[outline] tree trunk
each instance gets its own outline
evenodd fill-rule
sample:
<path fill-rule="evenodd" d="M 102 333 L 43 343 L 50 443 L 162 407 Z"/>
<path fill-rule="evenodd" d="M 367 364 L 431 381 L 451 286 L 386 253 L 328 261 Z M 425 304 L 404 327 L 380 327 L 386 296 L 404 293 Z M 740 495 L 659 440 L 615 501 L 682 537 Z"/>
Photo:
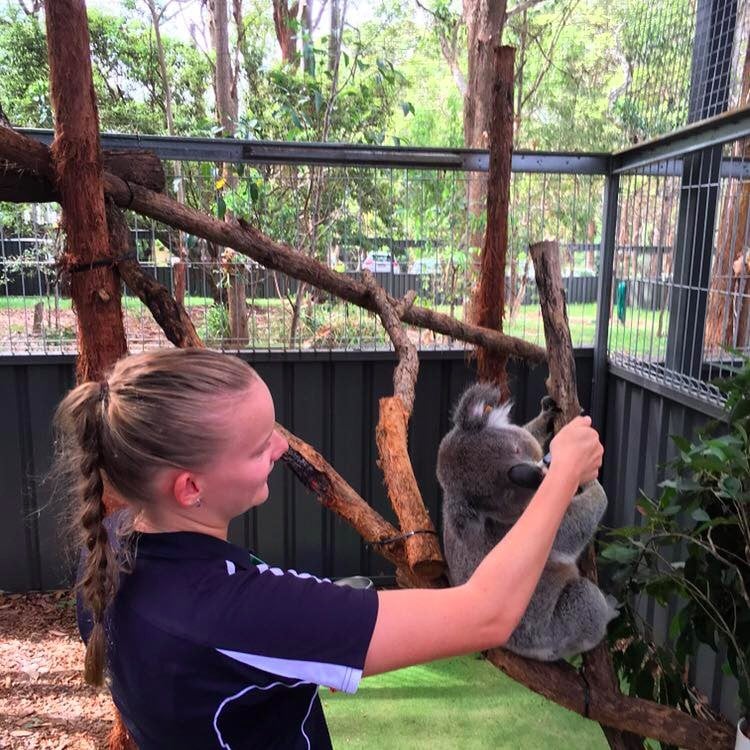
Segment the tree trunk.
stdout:
<path fill-rule="evenodd" d="M 494 62 L 494 48 L 500 45 L 506 11 L 506 0 L 463 0 L 463 13 L 467 28 L 468 73 L 467 88 L 464 100 L 464 139 L 466 148 L 486 149 L 488 145 L 488 135 L 490 127 Z M 467 177 L 467 204 L 471 225 L 469 229 L 469 250 L 482 247 L 482 234 L 481 221 L 485 208 L 487 175 L 481 172 L 468 172 Z M 479 270 L 477 258 L 474 268 L 477 275 Z"/>
<path fill-rule="evenodd" d="M 294 26 L 299 8 L 299 2 L 288 4 L 287 0 L 273 0 L 273 16 L 276 35 L 280 48 L 283 62 L 293 68 L 298 64 L 297 35 Z"/>
<path fill-rule="evenodd" d="M 734 180 L 727 183 L 721 215 L 718 225 L 718 239 L 712 267 L 706 323 L 705 346 L 708 356 L 720 356 L 720 350 L 725 347 L 742 348 L 748 345 L 750 306 L 748 283 L 750 279 L 750 256 L 745 248 L 748 243 L 750 198 L 750 181 Z M 743 66 L 739 106 L 745 106 L 750 103 L 750 45 L 748 45 Z M 750 136 L 735 143 L 733 157 L 747 163 L 750 159 Z"/>
<path fill-rule="evenodd" d="M 55 184 L 60 197 L 67 243 L 65 257 L 67 265 L 87 264 L 113 257 L 109 248 L 105 209 L 97 110 L 93 86 L 90 56 L 90 44 L 85 4 L 83 0 L 47 0 L 45 7 L 50 78 L 51 101 L 55 112 L 55 138 L 50 151 Z M 78 345 L 77 376 L 79 382 L 101 379 L 108 368 L 128 351 L 120 302 L 121 291 L 119 275 L 113 266 L 105 265 L 71 274 L 71 294 L 78 321 L 77 332 Z"/>
<path fill-rule="evenodd" d="M 238 113 L 237 89 L 233 79 L 229 45 L 227 0 L 209 0 L 211 15 L 212 39 L 216 57 L 215 81 L 216 103 L 216 114 L 224 137 L 234 137 Z M 227 253 L 219 251 L 222 258 L 223 272 L 228 274 L 228 289 L 230 336 L 237 346 L 246 345 L 248 340 L 247 320 L 248 316 L 244 275 L 240 270 L 227 270 L 233 265 L 231 261 L 227 263 Z M 222 169 L 223 177 L 229 190 L 234 190 L 237 185 L 237 177 L 231 165 L 224 164 Z M 230 222 L 234 216 L 227 210 L 225 217 Z"/>
<path fill-rule="evenodd" d="M 157 55 L 164 96 L 166 128 L 169 135 L 175 135 L 172 105 L 173 98 L 171 84 L 166 64 L 164 48 L 161 36 L 161 25 L 162 15 L 158 10 L 155 4 L 155 0 L 146 0 L 151 15 L 155 38 Z M 180 305 L 184 305 L 184 298 L 186 289 L 187 249 L 183 232 L 177 232 L 179 262 L 172 265 L 173 281 L 175 299 Z M 177 186 L 177 198 L 180 203 L 185 203 L 185 192 L 182 171 L 182 164 L 178 159 L 174 164 L 174 173 Z"/>
<path fill-rule="evenodd" d="M 341 0 L 330 0 L 330 31 L 328 43 L 328 70 L 332 75 L 335 68 L 337 68 L 340 54 L 341 44 L 342 19 L 341 18 Z"/>
<path fill-rule="evenodd" d="M 480 259 L 481 265 L 478 289 L 472 306 L 475 324 L 502 332 L 505 300 L 505 273 L 508 242 L 508 221 L 513 133 L 513 88 L 514 48 L 505 46 L 494 49 L 492 104 L 489 145 L 490 149 L 489 180 L 487 195 L 487 225 L 483 250 Z M 493 382 L 500 387 L 503 401 L 507 400 L 510 394 L 506 367 L 507 357 L 500 355 L 493 355 L 480 349 L 477 353 L 479 380 Z"/>

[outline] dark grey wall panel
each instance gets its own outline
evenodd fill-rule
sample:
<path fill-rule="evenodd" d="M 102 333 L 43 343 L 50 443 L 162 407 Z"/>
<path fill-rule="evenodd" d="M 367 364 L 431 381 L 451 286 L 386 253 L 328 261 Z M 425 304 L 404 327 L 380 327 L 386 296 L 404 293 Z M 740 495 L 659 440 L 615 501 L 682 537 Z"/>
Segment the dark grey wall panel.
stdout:
<path fill-rule="evenodd" d="M 681 402 L 677 394 L 672 399 L 654 391 L 635 377 L 628 379 L 610 373 L 608 383 L 605 452 L 603 483 L 609 499 L 605 525 L 612 526 L 638 524 L 640 519 L 636 506 L 642 491 L 650 497 L 658 496 L 658 483 L 665 478 L 665 464 L 677 455 L 677 450 L 670 436 L 678 434 L 692 439 L 698 430 L 713 417 L 713 411 L 708 408 L 704 414 Z M 690 679 L 711 701 L 712 705 L 733 720 L 737 718 L 737 683 L 722 673 L 721 666 L 725 657 L 701 646 L 690 666 Z M 660 644 L 668 643 L 669 624 L 678 609 L 678 601 L 673 601 L 665 608 L 647 597 L 642 597 L 637 606 L 651 637 Z"/>
<path fill-rule="evenodd" d="M 2 432 L 0 458 L 3 480 L 0 490 L 0 589 L 15 591 L 55 588 L 69 584 L 71 564 L 63 546 L 65 505 L 51 503 L 49 488 L 42 480 L 49 468 L 52 451 L 50 428 L 52 411 L 74 380 L 73 357 L 41 357 L 7 357 L 0 360 L 0 401 L 6 408 L 6 429 Z M 276 408 L 277 420 L 311 444 L 386 518 L 396 523 L 376 462 L 377 451 L 374 438 L 379 399 L 392 393 L 393 353 L 319 353 L 254 354 L 246 356 L 269 386 Z M 268 562 L 328 576 L 340 576 L 363 573 L 378 577 L 391 577 L 394 569 L 338 517 L 324 510 L 282 465 L 269 478 L 270 500 L 231 524 L 230 540 L 253 549 Z M 439 487 L 434 473 L 438 443 L 449 427 L 449 413 L 463 389 L 473 380 L 473 367 L 462 352 L 423 352 L 409 439 L 410 454 L 419 486 L 436 527 L 441 530 Z M 547 374 L 546 368 L 529 369 L 524 365 L 512 362 L 510 370 L 517 420 L 522 421 L 536 414 Z M 588 408 L 592 364 L 590 351 L 582 350 L 577 356 L 582 403 Z"/>

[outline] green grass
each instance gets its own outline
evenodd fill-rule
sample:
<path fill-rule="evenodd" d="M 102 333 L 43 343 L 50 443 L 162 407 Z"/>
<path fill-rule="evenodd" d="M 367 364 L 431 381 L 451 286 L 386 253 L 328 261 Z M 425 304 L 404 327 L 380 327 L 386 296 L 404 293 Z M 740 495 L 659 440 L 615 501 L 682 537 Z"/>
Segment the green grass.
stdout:
<path fill-rule="evenodd" d="M 562 750 L 605 750 L 608 746 L 598 725 L 560 707 L 516 683 L 485 661 L 472 656 L 436 662 L 365 679 L 354 696 L 321 690 L 321 696 L 335 749 L 372 750 L 407 748 L 411 750 L 484 750 L 493 749 L 536 750 L 547 746 Z"/>
<path fill-rule="evenodd" d="M 614 313 L 610 325 L 609 344 L 611 352 L 624 352 L 639 356 L 650 355 L 657 357 L 664 351 L 669 320 L 668 312 L 663 313 L 661 323 L 662 336 L 658 336 L 660 312 L 628 307 L 625 325 L 621 324 Z M 349 341 L 348 347 L 355 346 L 362 336 L 367 340 L 377 336 L 379 343 L 386 344 L 386 333 L 366 314 L 362 316 L 350 306 L 348 317 L 343 314 L 344 306 L 337 304 L 331 308 L 327 305 L 316 305 L 317 316 L 310 322 L 303 314 L 303 333 L 314 338 L 320 330 L 331 329 L 331 334 L 317 340 L 317 347 L 340 346 L 342 341 Z M 259 346 L 284 347 L 291 318 L 291 309 L 287 300 L 273 298 L 252 300 L 260 320 L 251 322 L 250 333 L 255 335 Z M 590 346 L 594 344 L 597 307 L 595 303 L 568 305 L 567 309 L 573 347 Z M 544 335 L 539 304 L 520 306 L 512 322 L 505 325 L 505 333 L 544 346 Z M 45 301 L 45 309 L 53 309 L 53 298 L 9 296 L 0 298 L 0 311 L 25 311 L 25 317 L 29 322 L 35 303 L 41 299 Z M 213 299 L 204 297 L 186 297 L 186 306 L 198 314 L 197 321 L 204 320 L 203 313 L 213 307 Z M 130 296 L 123 299 L 126 311 L 131 317 L 151 316 L 138 299 Z M 431 305 L 428 300 L 417 300 L 441 313 L 450 314 L 450 305 Z M 16 333 L 25 333 L 25 326 L 14 320 L 11 329 Z M 65 312 L 71 308 L 71 299 L 60 299 L 60 309 Z M 209 332 L 203 322 L 199 331 L 200 335 L 217 337 L 218 332 Z M 452 309 L 457 319 L 463 319 L 463 306 L 457 305 Z"/>

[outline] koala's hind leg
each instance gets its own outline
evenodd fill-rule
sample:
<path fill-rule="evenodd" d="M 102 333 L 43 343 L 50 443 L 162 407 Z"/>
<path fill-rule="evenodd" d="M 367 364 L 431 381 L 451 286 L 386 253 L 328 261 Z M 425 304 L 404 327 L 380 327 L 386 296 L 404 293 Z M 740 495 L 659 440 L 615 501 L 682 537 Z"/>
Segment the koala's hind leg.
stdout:
<path fill-rule="evenodd" d="M 541 410 L 539 415 L 525 425 L 524 429 L 531 433 L 540 445 L 545 452 L 553 436 L 554 426 L 554 419 L 559 410 L 554 400 L 550 396 L 545 396 L 541 402 Z"/>
<path fill-rule="evenodd" d="M 563 518 L 555 538 L 549 561 L 563 563 L 572 563 L 576 561 L 585 547 L 594 535 L 607 506 L 607 497 L 600 483 L 595 480 L 586 485 L 572 500 Z"/>
<path fill-rule="evenodd" d="M 608 623 L 618 615 L 618 611 L 613 605 L 611 598 L 607 598 L 597 586 L 587 579 L 579 578 L 567 585 L 563 590 L 552 615 L 550 626 L 550 640 L 555 644 L 556 658 L 565 658 L 593 649 L 605 636 Z"/>
<path fill-rule="evenodd" d="M 555 628 L 552 622 L 556 616 L 557 604 L 567 586 L 580 578 L 576 565 L 565 565 L 547 564 L 522 619 L 506 644 L 508 649 L 523 656 L 542 661 L 551 661 L 560 658 L 558 654 L 559 644 L 554 638 Z"/>

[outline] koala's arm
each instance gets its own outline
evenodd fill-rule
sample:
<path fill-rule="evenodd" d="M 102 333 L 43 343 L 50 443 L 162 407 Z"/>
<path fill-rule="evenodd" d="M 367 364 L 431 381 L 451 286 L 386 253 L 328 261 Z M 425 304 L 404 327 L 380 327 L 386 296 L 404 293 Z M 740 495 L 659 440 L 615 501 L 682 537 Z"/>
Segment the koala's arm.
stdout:
<path fill-rule="evenodd" d="M 550 561 L 563 562 L 574 562 L 579 556 L 594 535 L 607 507 L 607 497 L 600 483 L 596 480 L 585 485 L 581 491 L 575 495 L 564 516 L 557 532 L 550 557 Z"/>
<path fill-rule="evenodd" d="M 554 425 L 554 419 L 559 410 L 554 400 L 550 396 L 546 396 L 542 399 L 540 412 L 534 419 L 527 423 L 524 427 L 537 441 L 545 451 L 553 435 Z"/>

